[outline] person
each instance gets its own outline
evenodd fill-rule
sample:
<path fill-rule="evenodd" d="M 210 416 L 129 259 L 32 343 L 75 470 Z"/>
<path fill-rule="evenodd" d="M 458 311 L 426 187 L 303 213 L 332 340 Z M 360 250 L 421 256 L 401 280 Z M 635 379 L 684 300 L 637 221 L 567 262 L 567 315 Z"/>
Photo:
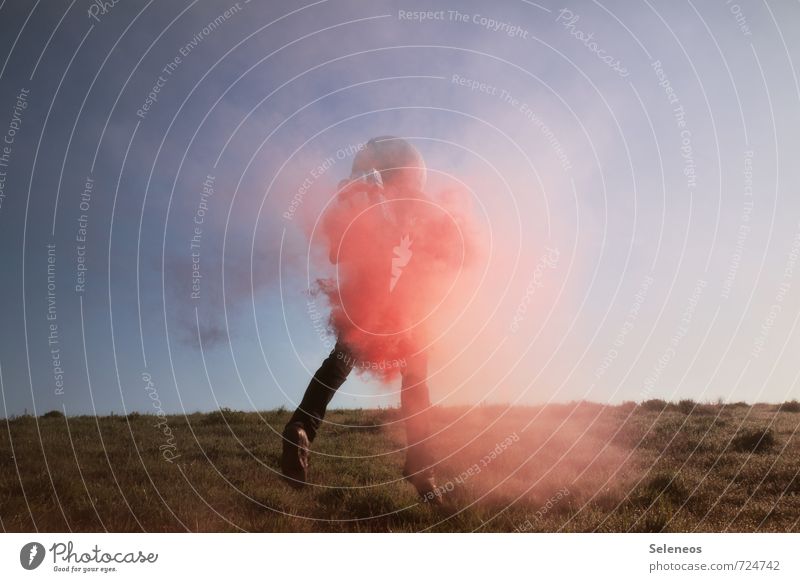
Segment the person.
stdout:
<path fill-rule="evenodd" d="M 390 136 L 382 136 L 369 141 L 355 156 L 350 178 L 340 182 L 335 204 L 346 205 L 353 199 L 360 196 L 364 207 L 384 213 L 376 228 L 391 229 L 401 235 L 399 244 L 393 248 L 388 292 L 402 293 L 399 283 L 411 256 L 410 247 L 414 242 L 409 235 L 414 223 L 413 204 L 408 202 L 424 198 L 422 192 L 426 179 L 426 167 L 419 151 L 405 140 Z M 309 465 L 310 447 L 322 424 L 328 405 L 359 361 L 358 351 L 348 344 L 340 332 L 336 345 L 312 377 L 301 401 L 284 428 L 281 470 L 288 483 L 299 488 L 306 484 Z M 435 482 L 434 459 L 430 452 L 431 429 L 429 416 L 430 402 L 427 382 L 428 362 L 424 349 L 411 348 L 418 343 L 409 340 L 407 352 L 402 354 L 404 364 L 401 369 L 401 409 L 404 419 L 407 439 L 406 458 L 403 473 L 424 501 L 441 504 L 441 495 Z M 348 259 L 340 249 L 342 232 L 336 232 L 330 244 L 329 258 L 334 265 Z M 403 283 L 413 293 L 413 276 L 407 275 Z M 360 309 L 377 309 L 374 301 Z M 359 253 L 351 253 L 349 260 L 358 260 Z M 368 276 L 373 279 L 375 275 L 371 271 Z M 399 201 L 388 205 L 386 201 Z"/>

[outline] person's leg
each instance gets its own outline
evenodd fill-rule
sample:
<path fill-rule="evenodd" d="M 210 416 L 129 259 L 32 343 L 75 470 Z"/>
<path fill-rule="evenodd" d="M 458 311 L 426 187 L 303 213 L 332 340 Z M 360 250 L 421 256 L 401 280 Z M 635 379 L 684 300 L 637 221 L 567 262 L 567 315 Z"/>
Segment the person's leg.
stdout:
<path fill-rule="evenodd" d="M 310 441 L 313 441 L 325 415 L 327 407 L 336 392 L 345 381 L 352 369 L 354 362 L 351 354 L 344 344 L 337 342 L 335 348 L 323 362 L 312 378 L 298 407 L 286 425 L 299 423 L 306 432 Z"/>
<path fill-rule="evenodd" d="M 283 430 L 283 445 L 281 461 L 281 471 L 293 486 L 300 487 L 306 482 L 309 459 L 309 449 L 324 418 L 327 406 L 338 388 L 343 384 L 353 367 L 353 359 L 345 345 L 338 341 L 336 346 L 313 376 L 298 407 Z"/>
<path fill-rule="evenodd" d="M 430 400 L 427 382 L 427 356 L 423 353 L 407 359 L 407 365 L 402 375 L 401 398 L 401 408 L 405 421 L 407 440 L 406 460 L 404 474 L 415 487 L 424 500 L 434 502 L 441 502 L 441 496 L 436 487 L 433 470 L 434 460 L 430 452 Z"/>

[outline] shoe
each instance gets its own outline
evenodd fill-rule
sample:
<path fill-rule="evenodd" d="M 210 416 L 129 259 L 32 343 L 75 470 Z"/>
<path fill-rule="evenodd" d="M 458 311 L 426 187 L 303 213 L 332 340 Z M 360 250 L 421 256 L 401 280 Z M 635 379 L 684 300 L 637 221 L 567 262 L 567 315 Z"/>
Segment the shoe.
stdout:
<path fill-rule="evenodd" d="M 440 506 L 443 504 L 443 490 L 437 486 L 434 473 L 432 469 L 427 469 L 416 471 L 412 470 L 407 464 L 403 471 L 403 475 L 408 482 L 413 485 L 422 501 L 431 505 Z"/>
<path fill-rule="evenodd" d="M 283 444 L 281 460 L 281 471 L 284 477 L 291 486 L 300 489 L 306 484 L 309 459 L 310 443 L 305 429 L 298 423 L 293 423 L 286 426 L 283 432 Z"/>

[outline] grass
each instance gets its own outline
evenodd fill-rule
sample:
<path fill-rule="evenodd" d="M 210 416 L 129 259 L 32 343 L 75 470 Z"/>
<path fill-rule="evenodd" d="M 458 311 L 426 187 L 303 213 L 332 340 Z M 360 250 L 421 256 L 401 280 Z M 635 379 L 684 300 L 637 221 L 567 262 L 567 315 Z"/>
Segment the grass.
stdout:
<path fill-rule="evenodd" d="M 404 439 L 402 420 L 397 410 L 333 410 L 313 446 L 311 485 L 299 491 L 289 488 L 277 473 L 281 443 L 279 434 L 290 413 L 284 410 L 250 413 L 225 409 L 208 414 L 161 417 L 137 413 L 104 417 L 24 416 L 8 420 L 0 434 L 0 524 L 5 531 L 512 531 L 714 531 L 800 531 L 800 416 L 789 406 L 650 402 L 609 406 L 585 402 L 532 407 L 443 408 L 433 410 L 439 482 L 447 491 L 442 509 L 420 504 L 410 486 L 401 479 Z"/>

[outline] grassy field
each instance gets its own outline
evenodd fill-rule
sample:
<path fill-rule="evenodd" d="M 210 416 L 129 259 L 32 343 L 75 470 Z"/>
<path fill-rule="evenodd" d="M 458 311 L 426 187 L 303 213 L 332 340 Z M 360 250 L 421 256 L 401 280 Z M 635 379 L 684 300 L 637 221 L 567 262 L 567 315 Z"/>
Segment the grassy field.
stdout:
<path fill-rule="evenodd" d="M 398 410 L 332 410 L 313 448 L 311 486 L 299 491 L 289 488 L 276 472 L 281 444 L 279 433 L 289 414 L 285 411 L 247 413 L 228 411 L 161 418 L 147 415 L 66 418 L 56 412 L 39 418 L 24 416 L 2 422 L 0 430 L 0 522 L 4 531 L 515 531 L 704 531 L 800 531 L 800 407 L 796 402 L 783 405 L 696 405 L 688 400 L 673 405 L 651 400 L 641 405 L 604 406 L 588 403 L 526 407 L 443 408 L 434 410 L 439 481 L 446 503 L 441 508 L 419 503 L 411 487 L 401 479 L 404 433 Z"/>

